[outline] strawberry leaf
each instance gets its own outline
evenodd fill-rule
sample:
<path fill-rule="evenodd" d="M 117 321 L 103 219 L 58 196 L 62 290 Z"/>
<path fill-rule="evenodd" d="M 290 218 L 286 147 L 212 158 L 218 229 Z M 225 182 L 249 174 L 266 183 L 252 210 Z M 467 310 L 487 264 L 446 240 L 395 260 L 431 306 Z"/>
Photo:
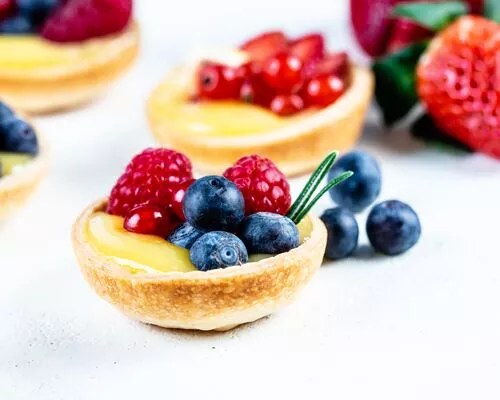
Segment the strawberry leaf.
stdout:
<path fill-rule="evenodd" d="M 392 13 L 395 16 L 408 18 L 414 22 L 427 28 L 434 31 L 440 31 L 450 24 L 459 17 L 468 14 L 468 6 L 464 3 L 460 1 L 450 1 L 448 2 L 438 2 L 402 3 L 393 8 Z M 493 2 L 496 0 L 490 0 Z"/>
<path fill-rule="evenodd" d="M 432 119 L 428 114 L 424 114 L 411 125 L 410 132 L 414 137 L 441 148 L 458 150 L 471 153 L 473 150 L 465 144 L 452 137 L 435 125 L 434 121 Z"/>
<path fill-rule="evenodd" d="M 485 0 L 484 8 L 484 14 L 487 18 L 500 23 L 500 2 L 497 0 Z"/>
<path fill-rule="evenodd" d="M 416 90 L 416 65 L 421 55 L 427 47 L 427 41 L 409 46 L 398 52 L 383 57 L 376 60 L 372 67 L 375 77 L 376 82 L 375 91 L 375 97 L 378 104 L 381 107 L 384 119 L 385 125 L 391 125 L 406 115 L 418 103 L 418 96 Z"/>

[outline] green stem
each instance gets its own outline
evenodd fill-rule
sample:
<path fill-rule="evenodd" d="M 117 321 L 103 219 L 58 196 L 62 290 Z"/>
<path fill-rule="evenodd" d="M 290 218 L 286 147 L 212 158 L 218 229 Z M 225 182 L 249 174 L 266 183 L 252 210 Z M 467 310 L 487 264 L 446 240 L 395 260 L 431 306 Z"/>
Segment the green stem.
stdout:
<path fill-rule="evenodd" d="M 353 175 L 353 171 L 346 171 L 340 175 L 329 182 L 310 202 L 302 208 L 302 210 L 293 218 L 291 218 L 295 224 L 299 224 L 301 221 L 308 213 L 321 197 L 329 190 L 335 186 L 341 183 Z"/>
<path fill-rule="evenodd" d="M 326 157 L 313 173 L 309 179 L 305 186 L 292 206 L 288 212 L 287 216 L 294 221 L 295 218 L 300 212 L 319 185 L 332 166 L 336 158 L 337 154 L 336 152 L 332 152 Z"/>

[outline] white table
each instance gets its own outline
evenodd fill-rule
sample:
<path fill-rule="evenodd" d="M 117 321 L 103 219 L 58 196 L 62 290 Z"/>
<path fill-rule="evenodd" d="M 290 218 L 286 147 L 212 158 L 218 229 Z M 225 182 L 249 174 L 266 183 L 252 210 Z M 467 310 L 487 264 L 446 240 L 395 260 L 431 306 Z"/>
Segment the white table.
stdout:
<path fill-rule="evenodd" d="M 259 399 L 276 398 L 395 399 L 498 399 L 500 395 L 500 263 L 499 259 L 500 193 L 500 164 L 479 155 L 467 156 L 439 151 L 414 142 L 405 131 L 386 133 L 371 122 L 360 147 L 373 152 L 382 163 L 384 184 L 380 199 L 397 198 L 412 204 L 422 218 L 423 234 L 420 243 L 405 255 L 393 258 L 372 255 L 364 231 L 364 216 L 360 217 L 361 247 L 355 258 L 324 266 L 295 303 L 275 316 L 224 334 L 200 334 L 158 329 L 128 320 L 95 295 L 82 279 L 71 249 L 69 231 L 74 218 L 89 202 L 107 193 L 130 156 L 151 143 L 143 111 L 145 98 L 169 66 L 179 60 L 188 46 L 219 41 L 232 44 L 255 31 L 280 23 L 294 33 L 317 27 L 328 31 L 336 48 L 353 42 L 337 35 L 345 26 L 346 3 L 315 0 L 306 3 L 257 1 L 244 3 L 220 0 L 209 2 L 187 0 L 170 8 L 152 0 L 139 0 L 138 14 L 145 30 L 143 55 L 137 66 L 109 94 L 86 109 L 36 120 L 52 143 L 53 159 L 51 174 L 26 208 L 0 230 L 1 277 L 0 282 L 0 399 L 191 399 L 212 398 Z M 303 179 L 292 182 L 295 195 L 303 183 Z M 316 212 L 332 204 L 325 197 Z"/>

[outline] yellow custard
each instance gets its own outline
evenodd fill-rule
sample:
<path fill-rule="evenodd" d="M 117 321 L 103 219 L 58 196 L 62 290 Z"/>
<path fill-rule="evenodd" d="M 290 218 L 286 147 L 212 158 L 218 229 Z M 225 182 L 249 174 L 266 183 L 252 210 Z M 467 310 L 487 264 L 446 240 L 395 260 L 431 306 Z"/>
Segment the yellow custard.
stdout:
<path fill-rule="evenodd" d="M 21 167 L 26 164 L 33 159 L 33 156 L 26 154 L 0 152 L 0 156 L 1 176 L 10 175 L 16 168 Z"/>
<path fill-rule="evenodd" d="M 183 272 L 196 271 L 189 258 L 189 251 L 183 248 L 174 245 L 159 236 L 137 234 L 126 231 L 123 227 L 124 218 L 97 211 L 90 219 L 85 233 L 87 240 L 96 251 L 104 255 L 111 257 L 123 267 L 132 273 L 145 272 Z M 302 243 L 312 231 L 312 223 L 307 216 L 298 226 Z M 253 262 L 272 256 L 266 255 L 252 255 L 248 261 Z"/>

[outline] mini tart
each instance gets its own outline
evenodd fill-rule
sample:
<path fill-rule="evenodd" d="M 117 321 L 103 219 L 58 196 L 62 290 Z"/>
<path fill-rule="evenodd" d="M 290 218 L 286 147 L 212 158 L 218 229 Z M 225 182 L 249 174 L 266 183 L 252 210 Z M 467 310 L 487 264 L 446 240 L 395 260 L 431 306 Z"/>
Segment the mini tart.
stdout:
<path fill-rule="evenodd" d="M 37 133 L 39 148 L 39 153 L 20 170 L 6 176 L 0 177 L 0 220 L 4 220 L 11 215 L 18 209 L 22 207 L 30 196 L 35 190 L 46 174 L 49 166 L 49 154 L 48 145 L 44 139 Z"/>
<path fill-rule="evenodd" d="M 301 246 L 288 252 L 264 260 L 230 268 L 209 271 L 177 272 L 151 274 L 145 273 L 131 273 L 110 258 L 97 253 L 85 239 L 85 230 L 92 213 L 105 210 L 107 203 L 107 199 L 95 202 L 83 211 L 73 226 L 72 239 L 74 250 L 85 278 L 97 294 L 115 306 L 128 316 L 142 322 L 168 328 L 207 330 L 227 330 L 244 323 L 251 322 L 273 313 L 281 307 L 292 301 L 295 296 L 306 284 L 321 265 L 326 244 L 327 236 L 326 229 L 319 219 L 311 216 L 312 228 L 310 236 Z"/>
<path fill-rule="evenodd" d="M 192 134 L 187 135 L 179 130 L 161 114 L 162 103 L 167 103 L 169 99 L 182 93 L 186 93 L 186 100 L 192 86 L 193 68 L 180 67 L 172 71 L 150 96 L 147 106 L 147 111 L 150 127 L 158 142 L 163 146 L 168 146 L 185 153 L 203 171 L 209 173 L 220 173 L 242 156 L 258 154 L 272 159 L 288 177 L 312 171 L 331 150 L 343 151 L 351 148 L 360 136 L 365 115 L 372 97 L 374 82 L 372 74 L 369 70 L 359 66 L 352 66 L 351 71 L 351 83 L 346 92 L 333 104 L 323 109 L 306 110 L 301 117 L 291 117 L 290 123 L 278 129 L 239 136 L 207 136 Z"/>
<path fill-rule="evenodd" d="M 113 81 L 127 69 L 137 57 L 139 45 L 139 30 L 136 23 L 131 23 L 127 29 L 119 34 L 87 40 L 81 43 L 69 44 L 60 44 L 49 42 L 49 46 L 66 47 L 65 51 L 74 53 L 75 60 L 66 64 L 17 69 L 0 65 L 0 93 L 5 100 L 15 108 L 31 114 L 40 114 L 58 111 L 75 107 L 87 103 L 107 89 Z"/>

